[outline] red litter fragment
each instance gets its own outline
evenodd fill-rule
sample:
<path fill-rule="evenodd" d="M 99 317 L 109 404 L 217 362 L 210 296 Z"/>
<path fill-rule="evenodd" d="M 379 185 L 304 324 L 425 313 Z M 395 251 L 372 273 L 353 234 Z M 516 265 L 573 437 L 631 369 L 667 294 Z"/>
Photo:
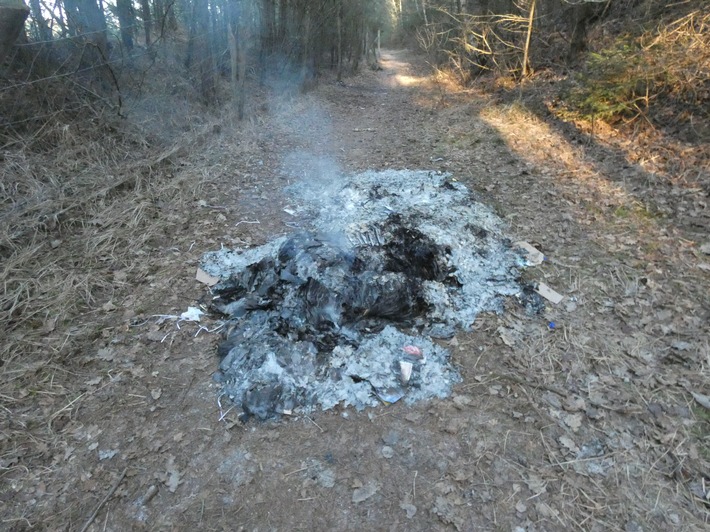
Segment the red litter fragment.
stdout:
<path fill-rule="evenodd" d="M 407 345 L 403 347 L 403 351 L 409 355 L 410 355 L 418 357 L 422 357 L 423 356 L 423 352 L 422 351 L 419 347 L 411 345 Z"/>

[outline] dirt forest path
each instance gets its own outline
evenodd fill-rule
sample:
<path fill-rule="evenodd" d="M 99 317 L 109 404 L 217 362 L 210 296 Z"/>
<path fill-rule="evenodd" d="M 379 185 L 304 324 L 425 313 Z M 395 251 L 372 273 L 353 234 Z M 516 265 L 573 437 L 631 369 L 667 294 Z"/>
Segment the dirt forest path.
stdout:
<path fill-rule="evenodd" d="M 164 225 L 163 235 L 146 252 L 146 270 L 123 275 L 123 295 L 112 302 L 106 328 L 85 346 L 82 366 L 74 368 L 74 403 L 49 412 L 52 437 L 34 457 L 31 468 L 5 477 L 3 529 L 80 529 L 114 485 L 118 486 L 99 511 L 89 530 L 612 530 L 707 530 L 710 449 L 706 398 L 710 373 L 709 258 L 700 251 L 704 232 L 687 217 L 653 217 L 639 207 L 651 195 L 652 176 L 580 136 L 573 138 L 516 105 L 504 106 L 479 93 L 455 91 L 431 78 L 421 58 L 400 50 L 383 53 L 382 71 L 368 71 L 339 83 L 329 79 L 305 96 L 265 99 L 261 113 L 241 132 L 220 124 L 186 156 L 190 161 L 176 177 L 188 175 L 195 201 L 183 212 L 164 205 L 156 221 Z M 292 181 L 387 167 L 449 171 L 507 220 L 511 238 L 531 242 L 545 253 L 547 261 L 523 274 L 531 282 L 544 282 L 566 298 L 533 316 L 511 299 L 504 314 L 480 316 L 471 331 L 446 342 L 464 379 L 450 398 L 409 406 L 400 403 L 361 412 L 338 410 L 270 423 L 239 423 L 212 383 L 219 334 L 155 317 L 180 313 L 206 296 L 205 288 L 193 279 L 200 254 L 220 246 L 252 246 L 289 232 L 300 221 L 283 210 L 293 202 L 283 188 Z M 677 195 L 701 201 L 682 188 Z M 203 323 L 209 329 L 218 323 L 215 316 Z"/>

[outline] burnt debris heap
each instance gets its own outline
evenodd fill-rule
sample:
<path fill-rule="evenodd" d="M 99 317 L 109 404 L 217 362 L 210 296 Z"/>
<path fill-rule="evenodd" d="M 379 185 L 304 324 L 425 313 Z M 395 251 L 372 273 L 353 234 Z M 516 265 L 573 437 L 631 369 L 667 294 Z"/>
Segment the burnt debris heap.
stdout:
<path fill-rule="evenodd" d="M 361 408 L 389 402 L 447 396 L 459 376 L 449 362 L 448 352 L 430 339 L 453 337 L 457 328 L 467 329 L 480 311 L 501 310 L 501 297 L 521 292 L 517 273 L 523 262 L 502 233 L 502 222 L 449 175 L 420 171 L 369 172 L 323 186 L 303 184 L 292 187 L 302 218 L 309 221 L 309 229 L 277 239 L 261 247 L 243 251 L 222 250 L 206 254 L 201 268 L 223 280 L 213 288 L 213 307 L 228 318 L 227 334 L 219 349 L 221 363 L 216 378 L 222 383 L 223 393 L 242 408 L 244 416 L 266 419 L 285 413 L 307 412 L 317 408 L 328 409 L 340 403 Z"/>

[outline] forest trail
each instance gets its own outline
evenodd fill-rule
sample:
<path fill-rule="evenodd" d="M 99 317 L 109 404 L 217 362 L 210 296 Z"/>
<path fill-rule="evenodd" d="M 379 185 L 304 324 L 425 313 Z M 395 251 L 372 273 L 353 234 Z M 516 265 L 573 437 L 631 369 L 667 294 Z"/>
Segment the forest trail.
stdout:
<path fill-rule="evenodd" d="M 145 271 L 128 273 L 99 334 L 86 340 L 80 361 L 72 370 L 72 404 L 47 406 L 51 436 L 26 459 L 27 471 L 13 470 L 5 479 L 3 521 L 6 528 L 80 529 L 117 480 L 121 482 L 88 530 L 516 530 L 704 530 L 708 522 L 708 413 L 690 393 L 706 394 L 710 363 L 709 264 L 697 218 L 704 216 L 701 192 L 677 183 L 675 196 L 683 209 L 659 217 L 643 207 L 654 197 L 655 178 L 601 142 L 565 131 L 515 105 L 503 106 L 481 92 L 455 90 L 431 75 L 421 58 L 406 51 L 385 51 L 379 71 L 367 70 L 340 83 L 327 78 L 313 91 L 297 97 L 287 93 L 268 99 L 247 127 L 220 124 L 188 153 L 176 176 L 196 198 L 182 210 L 164 205 L 155 217 L 163 232 L 145 251 Z M 512 299 L 503 315 L 482 315 L 472 329 L 447 344 L 464 379 L 450 398 L 412 406 L 399 403 L 361 412 L 339 410 L 271 423 L 239 423 L 210 377 L 217 367 L 218 333 L 155 316 L 177 315 L 206 296 L 205 287 L 193 280 L 201 253 L 221 247 L 256 245 L 292 231 L 291 199 L 283 188 L 295 180 L 386 168 L 448 171 L 506 219 L 512 239 L 533 242 L 548 258 L 543 265 L 525 270 L 526 281 L 544 282 L 566 298 L 538 315 L 529 315 Z M 204 328 L 216 327 L 216 319 L 206 319 Z"/>

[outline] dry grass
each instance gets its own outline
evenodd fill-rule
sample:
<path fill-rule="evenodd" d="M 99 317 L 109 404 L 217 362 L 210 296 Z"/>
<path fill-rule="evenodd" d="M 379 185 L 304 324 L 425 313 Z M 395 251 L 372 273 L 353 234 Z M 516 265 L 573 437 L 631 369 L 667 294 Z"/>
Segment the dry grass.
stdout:
<path fill-rule="evenodd" d="M 96 390 L 82 383 L 96 375 L 85 368 L 96 347 L 117 324 L 115 312 L 150 271 L 150 253 L 165 236 L 166 221 L 177 211 L 186 211 L 201 186 L 200 172 L 190 173 L 184 165 L 176 178 L 177 160 L 204 140 L 204 118 L 193 121 L 186 115 L 182 135 L 173 137 L 171 144 L 149 144 L 142 130 L 128 122 L 102 121 L 101 116 L 87 123 L 86 116 L 72 121 L 47 123 L 33 134 L 6 138 L 1 153 L 5 163 L 0 168 L 0 330 L 4 331 L 0 349 L 0 478 L 15 490 L 35 488 L 42 474 L 45 483 L 55 469 L 55 454 L 66 447 L 66 427 L 76 422 L 77 412 L 86 405 Z M 2 525 L 19 527 L 37 525 L 37 521 L 18 518 Z M 67 510 L 57 508 L 55 518 L 60 515 Z M 28 465 L 43 463 L 41 469 Z"/>
<path fill-rule="evenodd" d="M 64 367 L 80 343 L 100 333 L 103 317 L 96 310 L 126 288 L 125 280 L 141 267 L 147 243 L 162 232 L 161 205 L 169 204 L 175 209 L 193 200 L 197 184 L 186 185 L 186 179 L 173 179 L 175 157 L 203 137 L 190 122 L 190 116 L 183 117 L 185 134 L 176 138 L 172 145 L 149 145 L 146 133 L 136 126 L 90 112 L 88 106 L 80 116 L 55 115 L 31 132 L 13 132 L 2 138 L 4 163 L 0 168 L 0 268 L 2 284 L 0 295 L 0 330 L 6 331 L 0 349 L 0 380 L 4 383 L 1 404 L 9 407 L 25 395 L 28 388 L 41 389 L 44 381 L 36 372 L 51 367 Z M 62 392 L 56 389 L 48 397 L 62 396 Z"/>

